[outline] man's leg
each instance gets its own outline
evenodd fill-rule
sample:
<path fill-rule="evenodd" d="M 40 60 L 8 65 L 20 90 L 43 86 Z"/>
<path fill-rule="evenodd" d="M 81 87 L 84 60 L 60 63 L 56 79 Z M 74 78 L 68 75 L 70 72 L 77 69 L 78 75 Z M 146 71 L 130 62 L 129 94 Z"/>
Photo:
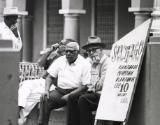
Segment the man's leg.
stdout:
<path fill-rule="evenodd" d="M 27 100 L 27 99 L 30 94 L 32 89 L 32 84 L 31 86 L 32 81 L 30 80 L 25 80 L 27 81 L 22 81 L 24 82 L 20 83 L 20 86 L 18 92 L 18 106 L 21 107 L 25 107 Z"/>
<path fill-rule="evenodd" d="M 39 100 L 42 93 L 44 93 L 45 87 L 45 80 L 41 78 L 40 79 L 28 80 L 26 80 L 20 83 L 19 84 L 18 96 L 18 100 L 19 112 L 22 112 L 22 115 L 24 115 L 24 117 L 28 116 L 31 110 L 32 110 Z M 25 111 L 22 111 L 23 110 Z"/>
<path fill-rule="evenodd" d="M 25 123 L 26 119 L 24 114 L 23 111 L 25 107 L 27 100 L 27 99 L 31 92 L 32 88 L 32 81 L 31 80 L 28 80 L 24 81 L 18 84 L 21 86 L 19 86 L 18 95 L 18 124 L 22 124 Z"/>
<path fill-rule="evenodd" d="M 80 125 L 93 125 L 94 123 L 94 118 L 92 114 L 92 111 L 95 111 L 97 109 L 100 95 L 95 93 L 88 93 L 90 94 L 85 94 L 80 97 L 79 100 L 78 104 L 79 108 L 80 116 Z"/>
<path fill-rule="evenodd" d="M 54 90 L 50 92 L 50 96 L 48 100 L 47 98 L 44 105 L 44 111 L 43 109 L 44 113 L 44 116 L 43 114 L 44 118 L 43 125 L 48 125 L 50 114 L 52 109 L 56 109 L 62 107 L 66 105 L 66 101 L 61 99 L 61 97 L 64 95 L 60 93 L 56 90 Z"/>
<path fill-rule="evenodd" d="M 79 125 L 79 121 L 80 123 L 79 119 L 79 115 L 78 100 L 80 95 L 76 96 L 69 96 L 67 103 L 67 125 Z"/>

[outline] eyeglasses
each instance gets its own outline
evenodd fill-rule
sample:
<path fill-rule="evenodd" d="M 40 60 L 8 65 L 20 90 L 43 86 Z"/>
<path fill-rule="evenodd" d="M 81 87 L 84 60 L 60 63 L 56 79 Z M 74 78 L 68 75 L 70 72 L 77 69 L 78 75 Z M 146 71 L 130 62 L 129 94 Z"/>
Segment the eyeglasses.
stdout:
<path fill-rule="evenodd" d="M 76 52 L 76 50 L 65 50 L 65 53 L 72 53 Z"/>
<path fill-rule="evenodd" d="M 95 53 L 98 48 L 94 48 L 86 50 L 88 54 L 89 53 Z"/>

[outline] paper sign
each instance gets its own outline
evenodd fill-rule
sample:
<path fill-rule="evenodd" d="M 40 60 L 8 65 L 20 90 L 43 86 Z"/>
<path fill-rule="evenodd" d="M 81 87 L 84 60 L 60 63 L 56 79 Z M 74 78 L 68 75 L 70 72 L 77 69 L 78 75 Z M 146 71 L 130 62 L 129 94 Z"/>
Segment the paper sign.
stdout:
<path fill-rule="evenodd" d="M 144 53 L 148 31 L 151 20 L 149 19 L 118 41 L 113 44 L 109 61 L 106 75 L 99 104 L 96 115 L 96 119 L 106 120 L 117 121 L 125 121 L 130 104 L 136 85 L 139 74 L 140 69 L 142 60 Z"/>

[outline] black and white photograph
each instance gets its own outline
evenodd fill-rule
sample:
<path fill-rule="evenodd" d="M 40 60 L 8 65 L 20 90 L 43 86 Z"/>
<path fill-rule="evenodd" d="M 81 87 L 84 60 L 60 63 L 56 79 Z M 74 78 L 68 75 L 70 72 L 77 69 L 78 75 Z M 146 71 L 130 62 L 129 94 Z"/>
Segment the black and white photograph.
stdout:
<path fill-rule="evenodd" d="M 159 125 L 160 111 L 160 31 L 160 0 L 0 0 L 0 99 L 0 125 Z"/>

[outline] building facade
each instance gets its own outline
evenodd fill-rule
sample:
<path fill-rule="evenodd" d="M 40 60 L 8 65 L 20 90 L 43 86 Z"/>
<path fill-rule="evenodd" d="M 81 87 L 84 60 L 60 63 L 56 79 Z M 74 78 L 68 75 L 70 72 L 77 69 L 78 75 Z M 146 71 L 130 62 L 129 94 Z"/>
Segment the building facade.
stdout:
<path fill-rule="evenodd" d="M 79 42 L 81 46 L 86 43 L 88 37 L 96 35 L 102 38 L 102 41 L 106 43 L 106 49 L 111 49 L 112 44 L 133 29 L 155 14 L 156 15 L 158 13 L 152 13 L 156 7 L 154 6 L 157 2 L 157 9 L 160 9 L 160 0 L 0 0 L 0 20 L 3 20 L 2 13 L 4 7 L 11 6 L 18 6 L 19 10 L 24 10 L 28 12 L 28 16 L 23 17 L 19 19 L 20 28 L 23 42 L 22 61 L 36 62 L 40 55 L 40 51 L 46 48 L 55 43 L 60 41 L 65 38 L 71 38 L 75 39 Z M 139 82 L 144 84 L 138 84 L 136 92 L 135 99 L 133 102 L 133 107 L 130 114 L 131 114 L 128 123 L 130 125 L 134 124 L 139 125 L 157 125 L 159 122 L 160 110 L 159 103 L 159 88 L 160 90 L 159 81 L 160 81 L 159 76 L 160 65 L 159 60 L 159 49 L 157 44 L 155 44 L 155 39 L 151 39 L 153 40 L 155 46 L 153 48 L 153 43 L 147 46 L 151 46 L 151 50 L 147 47 L 147 56 L 144 62 L 145 64 L 142 69 L 143 73 L 139 75 L 140 79 Z"/>
<path fill-rule="evenodd" d="M 72 38 L 78 40 L 81 46 L 85 44 L 89 36 L 97 35 L 97 36 L 101 37 L 102 41 L 106 43 L 106 49 L 111 49 L 112 44 L 133 29 L 134 27 L 135 18 L 133 13 L 128 11 L 129 8 L 132 8 L 133 1 L 129 0 L 80 0 L 65 0 L 67 1 L 61 0 L 33 0 L 35 1 L 29 0 L 0 0 L 1 4 L 0 9 L 1 16 L 3 11 L 3 6 L 18 6 L 20 10 L 24 10 L 28 12 L 28 16 L 23 17 L 20 20 L 21 28 L 21 32 L 23 40 L 23 44 L 22 61 L 34 61 L 34 62 L 38 59 L 40 51 L 49 46 L 65 38 Z M 2 20 L 2 15 L 1 17 L 0 19 Z"/>

